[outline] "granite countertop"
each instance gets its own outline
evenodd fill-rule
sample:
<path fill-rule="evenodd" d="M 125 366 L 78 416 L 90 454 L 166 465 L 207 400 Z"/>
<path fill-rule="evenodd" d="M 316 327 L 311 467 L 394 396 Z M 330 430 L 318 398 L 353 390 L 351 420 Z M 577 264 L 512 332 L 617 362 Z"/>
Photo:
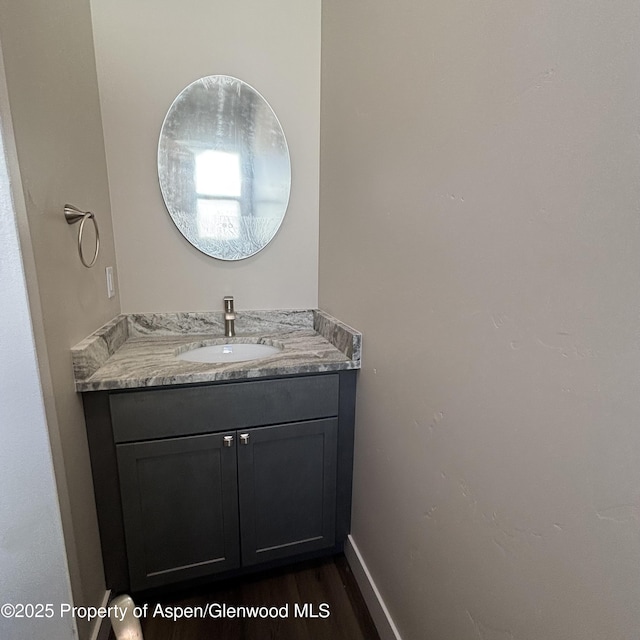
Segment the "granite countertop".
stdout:
<path fill-rule="evenodd" d="M 138 388 L 343 370 L 360 368 L 361 334 L 321 310 L 283 311 L 236 311 L 236 338 L 224 338 L 224 315 L 216 312 L 194 312 L 151 314 L 128 314 L 118 316 L 72 348 L 72 356 L 76 389 L 80 392 Z M 257 360 L 229 363 L 197 363 L 176 359 L 177 354 L 197 347 L 228 342 L 246 342 L 272 344 L 281 347 L 280 353 Z"/>

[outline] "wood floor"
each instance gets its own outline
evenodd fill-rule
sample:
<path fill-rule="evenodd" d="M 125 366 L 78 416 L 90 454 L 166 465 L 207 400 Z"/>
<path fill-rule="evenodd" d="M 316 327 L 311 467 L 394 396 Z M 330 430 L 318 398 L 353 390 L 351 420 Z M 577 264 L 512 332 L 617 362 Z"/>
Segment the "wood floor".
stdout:
<path fill-rule="evenodd" d="M 308 562 L 299 565 L 213 585 L 194 591 L 148 601 L 150 615 L 159 604 L 166 613 L 168 607 L 204 607 L 214 605 L 232 607 L 283 607 L 287 604 L 287 610 L 281 610 L 288 617 L 262 618 L 199 618 L 174 621 L 160 615 L 148 616 L 143 622 L 144 640 L 380 640 L 353 576 L 344 556 Z M 323 611 L 330 614 L 326 617 L 306 617 L 311 611 L 317 616 Z M 321 603 L 326 603 L 328 607 L 320 608 Z M 306 613 L 303 608 L 308 603 Z"/>

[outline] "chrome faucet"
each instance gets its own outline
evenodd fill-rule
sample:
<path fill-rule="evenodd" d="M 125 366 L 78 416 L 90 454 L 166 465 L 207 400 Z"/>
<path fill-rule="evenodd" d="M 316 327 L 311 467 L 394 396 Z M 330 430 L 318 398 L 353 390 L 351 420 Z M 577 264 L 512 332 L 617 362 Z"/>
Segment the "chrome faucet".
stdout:
<path fill-rule="evenodd" d="M 233 296 L 225 296 L 224 300 L 225 337 L 235 337 L 235 328 L 234 323 L 235 323 L 234 300 Z"/>

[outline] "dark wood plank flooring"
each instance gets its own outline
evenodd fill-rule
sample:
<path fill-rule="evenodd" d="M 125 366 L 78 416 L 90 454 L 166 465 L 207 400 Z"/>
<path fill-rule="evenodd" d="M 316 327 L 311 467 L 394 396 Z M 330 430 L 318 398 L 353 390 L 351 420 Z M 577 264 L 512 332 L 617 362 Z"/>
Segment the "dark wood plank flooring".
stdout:
<path fill-rule="evenodd" d="M 358 587 L 344 556 L 337 556 L 333 558 L 311 561 L 291 567 L 208 585 L 195 591 L 184 592 L 148 600 L 150 615 L 159 603 L 163 607 L 203 607 L 213 603 L 230 607 L 282 607 L 288 604 L 288 617 L 223 619 L 199 618 L 174 621 L 160 616 L 147 616 L 142 625 L 145 640 L 380 640 Z M 320 603 L 328 603 L 329 616 L 325 618 L 296 616 L 296 604 L 299 609 L 308 603 L 313 606 L 313 612 L 318 615 Z M 145 602 L 135 601 L 139 606 Z M 109 640 L 115 640 L 112 633 Z"/>

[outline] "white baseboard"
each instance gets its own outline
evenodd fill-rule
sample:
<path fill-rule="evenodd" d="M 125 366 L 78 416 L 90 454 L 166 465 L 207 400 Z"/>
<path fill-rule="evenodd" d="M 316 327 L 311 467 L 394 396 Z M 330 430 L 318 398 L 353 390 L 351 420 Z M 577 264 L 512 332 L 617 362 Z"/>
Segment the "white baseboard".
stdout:
<path fill-rule="evenodd" d="M 364 561 L 353 538 L 349 535 L 345 544 L 344 553 L 356 580 L 377 630 L 381 640 L 402 640 L 398 631 Z"/>
<path fill-rule="evenodd" d="M 100 618 L 96 618 L 91 636 L 91 640 L 99 640 L 102 625 L 105 624 L 110 625 L 110 621 L 108 617 L 104 619 Z M 104 595 L 102 602 L 99 606 L 103 607 L 107 607 L 109 602 L 111 591 L 107 590 Z"/>

